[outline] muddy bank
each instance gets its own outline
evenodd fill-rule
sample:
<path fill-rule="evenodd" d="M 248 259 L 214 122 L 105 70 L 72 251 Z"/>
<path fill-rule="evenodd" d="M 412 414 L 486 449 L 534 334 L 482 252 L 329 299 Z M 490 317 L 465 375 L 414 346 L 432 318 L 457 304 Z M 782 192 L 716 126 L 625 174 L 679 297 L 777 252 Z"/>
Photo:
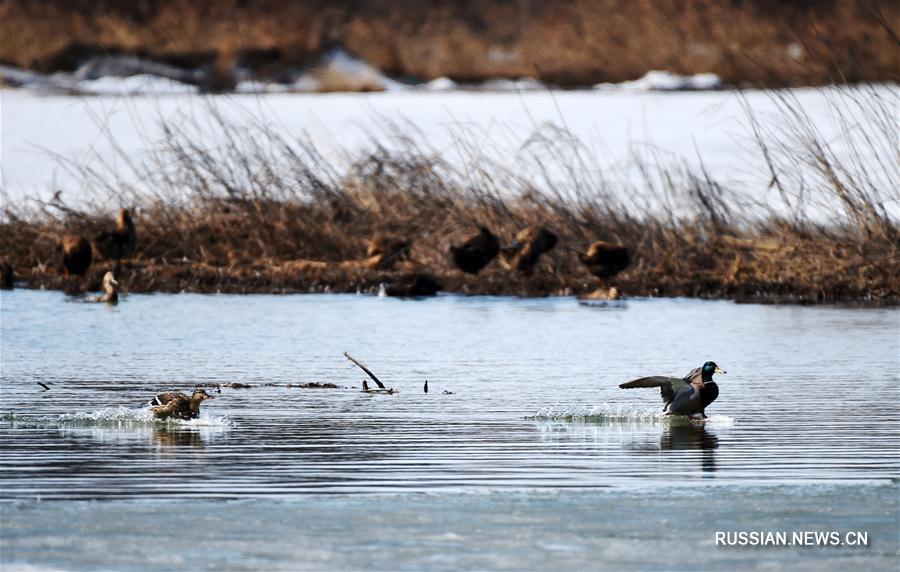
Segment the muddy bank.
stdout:
<path fill-rule="evenodd" d="M 449 256 L 423 242 L 412 250 L 411 260 L 388 270 L 368 268 L 366 259 L 327 262 L 299 260 L 278 260 L 218 265 L 205 261 L 138 257 L 123 263 L 118 278 L 123 293 L 182 292 L 213 293 L 355 293 L 418 297 L 441 291 L 474 295 L 506 295 L 528 297 L 589 294 L 602 285 L 565 245 L 545 255 L 530 276 L 523 274 L 496 260 L 476 276 L 454 269 Z M 772 238 L 740 239 L 725 235 L 708 245 L 684 245 L 669 258 L 651 245 L 636 245 L 633 264 L 610 281 L 625 296 L 678 296 L 731 299 L 748 302 L 808 304 L 842 302 L 859 302 L 869 304 L 896 304 L 900 298 L 900 259 L 894 250 L 872 249 L 865 253 L 843 249 L 814 240 L 802 243 L 774 243 Z M 8 243 L 4 245 L 14 263 L 17 287 L 64 290 L 74 294 L 99 290 L 103 273 L 115 266 L 113 260 L 97 260 L 84 277 L 62 276 L 55 253 L 48 249 L 35 260 L 35 251 L 25 252 Z M 433 289 L 421 289 L 416 281 L 423 278 L 437 284 Z M 141 237 L 152 245 L 155 237 Z M 642 234 L 636 227 L 633 236 Z"/>
<path fill-rule="evenodd" d="M 145 56 L 158 62 L 207 72 L 213 90 L 227 89 L 233 80 L 226 72 L 236 67 L 251 71 L 255 77 L 272 77 L 309 64 L 337 45 L 393 76 L 429 80 L 445 76 L 457 81 L 533 77 L 562 87 L 634 80 L 650 70 L 667 70 L 678 74 L 715 73 L 731 86 L 819 85 L 839 81 L 896 81 L 896 44 L 885 26 L 900 19 L 897 3 L 866 0 L 781 2 L 777 0 L 701 1 L 655 0 L 576 2 L 417 0 L 345 0 L 322 2 L 184 0 L 120 1 L 55 0 L 39 2 L 11 0 L 0 4 L 0 61 L 39 71 L 71 71 L 92 56 L 118 54 Z"/>

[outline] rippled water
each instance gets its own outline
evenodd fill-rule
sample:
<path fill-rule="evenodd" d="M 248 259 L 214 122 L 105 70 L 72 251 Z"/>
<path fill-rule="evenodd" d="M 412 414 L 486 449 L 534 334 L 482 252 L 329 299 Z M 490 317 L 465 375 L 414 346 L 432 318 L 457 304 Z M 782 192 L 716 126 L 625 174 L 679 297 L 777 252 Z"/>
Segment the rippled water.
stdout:
<path fill-rule="evenodd" d="M 684 300 L 630 300 L 624 308 L 588 308 L 569 298 L 534 300 L 447 296 L 417 302 L 348 295 L 262 296 L 130 295 L 116 308 L 73 302 L 56 292 L 18 291 L 2 294 L 2 384 L 0 396 L 0 489 L 4 564 L 133 569 L 196 566 L 220 555 L 220 549 L 195 548 L 182 564 L 155 561 L 153 551 L 140 555 L 148 535 L 186 543 L 202 521 L 206 534 L 235 537 L 229 568 L 545 568 L 553 562 L 585 567 L 624 535 L 636 541 L 645 532 L 672 544 L 669 561 L 637 549 L 603 561 L 641 569 L 680 564 L 734 567 L 762 556 L 711 547 L 713 530 L 734 530 L 733 524 L 818 530 L 831 519 L 833 527 L 873 529 L 884 537 L 865 551 L 830 551 L 875 568 L 897 564 L 900 459 L 900 311 L 888 309 L 778 307 Z M 617 383 L 648 374 L 682 375 L 710 358 L 727 370 L 705 428 L 663 418 L 657 390 L 618 390 Z M 143 404 L 158 391 L 229 382 L 251 384 L 247 389 L 223 388 L 192 422 L 154 422 Z M 490 522 L 477 539 L 463 534 L 423 543 L 410 553 L 388 537 L 359 529 L 377 511 L 379 529 L 414 535 L 431 528 L 471 531 L 467 522 Z M 47 547 L 76 535 L 89 538 L 107 558 L 109 522 L 117 522 L 118 541 L 133 557 L 104 561 L 87 547 L 55 553 Z M 340 355 L 346 350 L 369 366 L 397 394 L 371 395 L 359 391 L 364 375 Z M 821 563 L 815 550 L 769 554 L 773 563 Z M 183 506 L 193 516 L 162 525 L 169 506 Z M 302 389 L 297 383 L 334 382 L 341 389 Z M 316 517 L 287 525 L 296 508 Z M 539 532 L 552 546 L 545 550 L 526 538 Z M 483 539 L 497 535 L 496 551 L 486 550 Z M 270 551 L 260 561 L 251 555 L 261 545 Z M 700 558 L 692 547 L 699 543 L 711 551 Z M 241 522 L 261 520 L 249 533 Z"/>

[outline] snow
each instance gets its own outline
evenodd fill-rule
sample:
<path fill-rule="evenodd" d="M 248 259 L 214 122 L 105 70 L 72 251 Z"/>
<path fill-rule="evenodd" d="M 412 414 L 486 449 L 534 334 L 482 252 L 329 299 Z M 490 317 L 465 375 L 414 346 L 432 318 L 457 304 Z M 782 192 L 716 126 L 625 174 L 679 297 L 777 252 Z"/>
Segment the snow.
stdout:
<path fill-rule="evenodd" d="M 351 92 L 392 91 L 402 90 L 406 86 L 389 78 L 378 69 L 365 61 L 351 55 L 342 49 L 336 48 L 326 53 L 313 68 L 296 80 L 292 86 L 293 91 L 308 92 L 322 92 L 345 91 Z"/>
<path fill-rule="evenodd" d="M 532 91 L 546 89 L 545 84 L 533 78 L 524 77 L 516 80 L 502 79 L 490 79 L 473 87 L 485 91 Z"/>
<path fill-rule="evenodd" d="M 125 77 L 116 77 L 112 76 L 91 80 L 85 80 L 78 82 L 78 90 L 83 93 L 94 95 L 178 94 L 192 94 L 198 91 L 196 86 L 148 74 L 142 74 Z"/>
<path fill-rule="evenodd" d="M 446 76 L 441 76 L 426 83 L 423 87 L 426 91 L 450 91 L 458 89 L 458 84 Z"/>
<path fill-rule="evenodd" d="M 653 70 L 647 73 L 640 79 L 617 84 L 605 83 L 598 84 L 594 87 L 601 90 L 614 89 L 637 91 L 679 91 L 686 90 L 690 91 L 717 90 L 722 88 L 722 80 L 714 73 L 702 73 L 689 76 L 683 76 L 664 71 Z"/>
<path fill-rule="evenodd" d="M 487 92 L 455 91 L 426 93 L 412 90 L 375 93 L 281 93 L 199 96 L 187 93 L 192 86 L 160 85 L 141 75 L 112 87 L 110 77 L 92 84 L 96 93 L 120 90 L 124 87 L 141 94 L 128 97 L 89 97 L 65 95 L 40 95 L 28 89 L 0 89 L 0 164 L 0 186 L 9 200 L 36 193 L 47 197 L 60 188 L 69 202 L 88 192 L 54 155 L 98 167 L 119 160 L 104 133 L 109 133 L 129 157 L 136 158 L 159 143 L 159 117 L 172 121 L 193 120 L 202 125 L 216 111 L 240 124 L 265 123 L 288 137 L 308 135 L 328 158 L 341 159 L 371 147 L 373 139 L 389 147 L 395 139 L 385 134 L 385 123 L 407 123 L 415 128 L 422 140 L 450 161 L 462 161 L 456 137 L 475 144 L 519 170 L 532 168 L 521 152 L 541 135 L 558 141 L 567 129 L 586 148 L 589 167 L 609 176 L 636 155 L 674 164 L 683 161 L 696 166 L 700 156 L 709 174 L 727 187 L 745 189 L 758 199 L 777 199 L 777 191 L 769 187 L 770 176 L 752 142 L 741 101 L 742 96 L 759 118 L 771 117 L 777 109 L 771 94 L 759 91 L 681 91 L 677 92 L 608 90 Z M 852 97 L 833 89 L 798 89 L 792 91 L 803 111 L 815 120 L 821 136 L 838 154 L 849 153 L 843 146 L 846 135 L 832 119 L 828 99 Z M 879 86 L 878 94 L 900 102 L 896 86 Z M 164 88 L 183 91 L 162 97 L 153 91 Z"/>

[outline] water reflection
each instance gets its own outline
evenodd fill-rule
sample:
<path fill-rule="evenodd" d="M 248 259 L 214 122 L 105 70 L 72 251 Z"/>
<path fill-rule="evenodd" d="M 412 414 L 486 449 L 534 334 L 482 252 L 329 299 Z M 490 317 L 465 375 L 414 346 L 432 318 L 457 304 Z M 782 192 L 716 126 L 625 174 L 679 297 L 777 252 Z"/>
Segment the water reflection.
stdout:
<path fill-rule="evenodd" d="M 203 449 L 205 446 L 203 438 L 200 432 L 196 431 L 175 430 L 163 429 L 155 429 L 151 432 L 153 443 L 164 450 L 168 448 L 179 448 L 188 447 L 196 449 Z"/>
<path fill-rule="evenodd" d="M 702 451 L 700 458 L 701 472 L 713 472 L 717 469 L 714 449 L 719 448 L 719 439 L 715 433 L 702 425 L 682 424 L 673 423 L 666 426 L 663 431 L 660 438 L 660 450 L 698 450 Z"/>

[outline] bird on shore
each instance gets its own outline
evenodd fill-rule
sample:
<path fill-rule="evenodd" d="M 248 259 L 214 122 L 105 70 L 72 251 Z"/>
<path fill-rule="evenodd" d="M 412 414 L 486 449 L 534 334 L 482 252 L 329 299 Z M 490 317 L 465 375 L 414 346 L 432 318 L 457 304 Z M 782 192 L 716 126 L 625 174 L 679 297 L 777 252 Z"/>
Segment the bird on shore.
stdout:
<path fill-rule="evenodd" d="M 412 242 L 401 238 L 378 234 L 370 242 L 367 249 L 367 257 L 366 266 L 371 269 L 387 270 L 393 268 L 396 263 L 401 261 L 408 260 Z"/>
<path fill-rule="evenodd" d="M 10 290 L 14 289 L 14 280 L 15 282 L 14 268 L 7 258 L 3 258 L 0 262 L 0 290 Z"/>
<path fill-rule="evenodd" d="M 113 305 L 118 304 L 118 283 L 111 271 L 107 271 L 103 276 L 102 287 L 104 291 L 103 295 L 94 298 L 88 301 L 95 302 L 101 302 Z"/>
<path fill-rule="evenodd" d="M 631 259 L 629 250 L 624 245 L 602 241 L 594 241 L 585 253 L 579 255 L 579 259 L 592 275 L 600 279 L 600 288 L 587 297 L 596 299 L 601 298 L 618 299 L 618 290 L 608 288 L 609 279 L 615 276 L 630 265 Z"/>
<path fill-rule="evenodd" d="M 161 393 L 156 396 L 149 402 L 152 414 L 157 418 L 161 419 L 174 418 L 186 420 L 194 419 L 199 416 L 200 408 L 200 404 L 207 399 L 214 399 L 204 389 L 195 389 L 190 397 L 180 392 L 167 392 Z"/>
<path fill-rule="evenodd" d="M 405 273 L 392 276 L 380 285 L 379 290 L 379 294 L 389 297 L 416 297 L 414 298 L 433 296 L 443 289 L 443 285 L 436 278 L 429 274 L 415 272 L 413 273 Z"/>
<path fill-rule="evenodd" d="M 702 418 L 706 418 L 705 410 L 718 396 L 719 392 L 718 385 L 712 380 L 715 373 L 726 374 L 714 361 L 707 361 L 699 368 L 692 370 L 682 378 L 663 376 L 652 376 L 637 379 L 618 385 L 623 389 L 659 387 L 664 404 L 664 412 L 668 415 L 684 415 L 693 416 L 699 414 Z"/>
<path fill-rule="evenodd" d="M 87 271 L 92 263 L 93 255 L 91 245 L 84 237 L 76 235 L 67 235 L 62 237 L 58 247 L 61 252 L 61 263 L 64 274 L 67 278 L 72 275 L 83 276 Z"/>
<path fill-rule="evenodd" d="M 120 272 L 121 259 L 129 258 L 133 255 L 136 243 L 136 230 L 128 209 L 123 208 L 119 210 L 115 230 L 99 232 L 94 240 L 97 251 L 103 258 L 116 261 L 116 273 Z"/>
<path fill-rule="evenodd" d="M 461 245 L 451 245 L 449 250 L 454 265 L 465 273 L 472 274 L 477 274 L 497 256 L 500 250 L 500 244 L 498 239 L 488 228 L 481 226 L 478 234 L 468 239 Z"/>
<path fill-rule="evenodd" d="M 510 245 L 501 249 L 502 258 L 508 267 L 521 272 L 526 275 L 530 274 L 542 255 L 548 252 L 554 248 L 558 240 L 556 234 L 543 227 L 537 226 L 531 226 L 520 231 Z"/>

